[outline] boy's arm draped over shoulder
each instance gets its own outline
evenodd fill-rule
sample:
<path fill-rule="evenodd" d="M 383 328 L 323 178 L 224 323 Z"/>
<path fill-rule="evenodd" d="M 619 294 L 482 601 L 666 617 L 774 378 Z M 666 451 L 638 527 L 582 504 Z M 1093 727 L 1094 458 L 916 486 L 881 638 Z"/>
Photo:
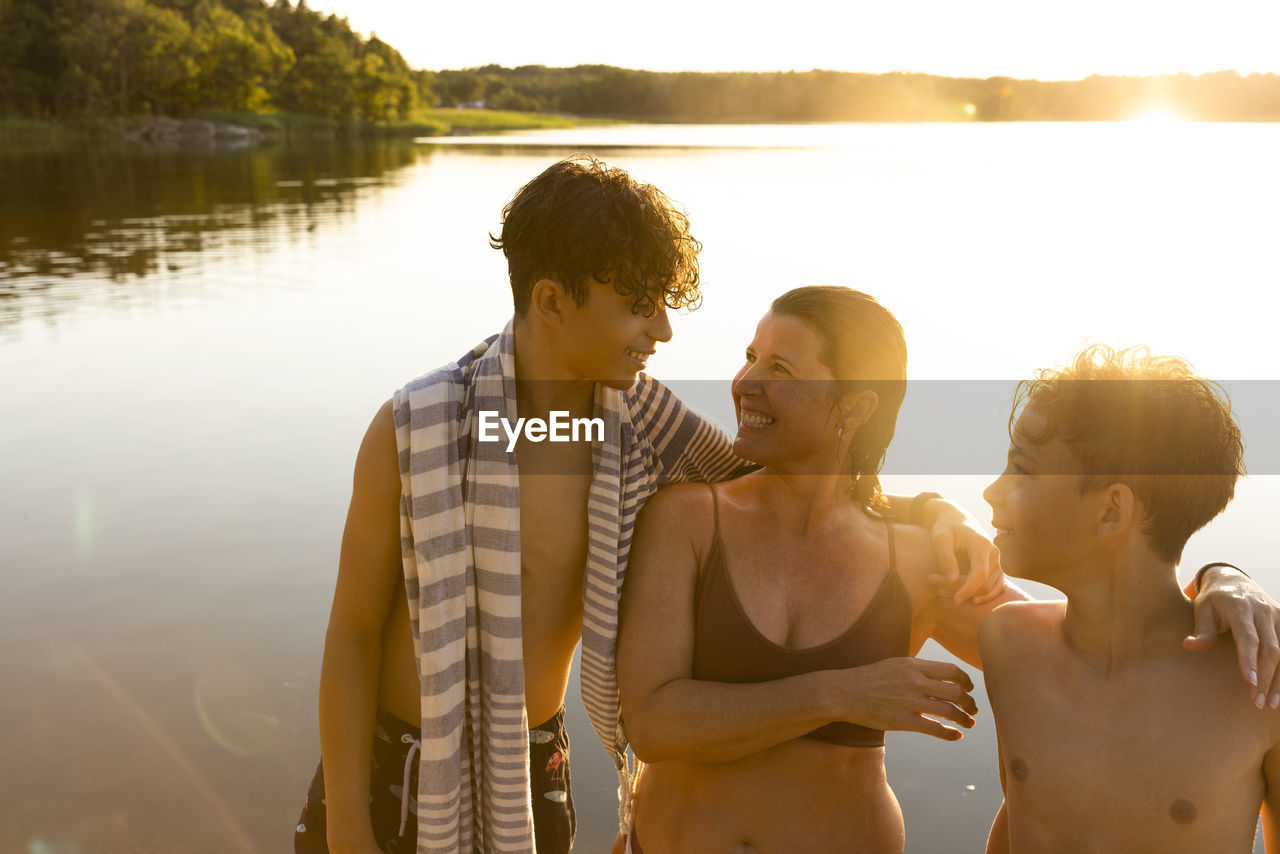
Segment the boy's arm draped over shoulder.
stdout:
<path fill-rule="evenodd" d="M 933 493 L 924 493 L 911 499 L 888 496 L 892 515 L 911 524 L 927 528 L 932 539 L 939 566 L 934 583 L 951 595 L 956 604 L 968 601 L 981 605 L 996 601 L 1005 590 L 1006 580 L 999 564 L 998 552 L 977 521 L 961 507 Z"/>
<path fill-rule="evenodd" d="M 643 446 L 658 485 L 686 482 L 715 482 L 735 478 L 752 470 L 756 467 L 733 453 L 733 439 L 719 424 L 692 409 L 663 384 L 642 373 L 635 386 L 626 393 L 637 432 L 637 439 Z"/>
<path fill-rule="evenodd" d="M 320 683 L 320 733 L 326 788 L 328 842 L 331 852 L 377 852 L 369 816 L 370 759 L 379 685 L 383 630 L 402 572 L 399 512 L 401 481 L 391 405 L 389 401 L 378 411 L 363 440 L 356 462 L 352 496 L 343 536 L 335 594 L 326 636 Z"/>
<path fill-rule="evenodd" d="M 957 604 L 951 596 L 937 595 L 917 618 L 913 626 L 912 649 L 918 649 L 926 637 L 932 637 L 952 654 L 971 665 L 985 670 L 981 642 L 981 633 L 998 608 L 1007 604 L 1026 601 L 1029 596 L 1020 588 L 1009 582 L 997 597 L 980 604 L 972 600 Z"/>
<path fill-rule="evenodd" d="M 920 526 L 894 525 L 894 534 L 898 547 L 898 572 L 912 599 L 914 612 L 911 628 L 910 652 L 916 655 L 927 639 L 932 638 L 958 658 L 978 668 L 983 668 L 978 639 L 979 629 L 989 614 L 1003 603 L 1026 600 L 1027 594 L 1011 582 L 1004 584 L 1003 589 L 995 598 L 980 603 L 975 599 L 958 602 L 949 591 L 937 587 L 940 557 L 937 551 L 937 537 Z"/>

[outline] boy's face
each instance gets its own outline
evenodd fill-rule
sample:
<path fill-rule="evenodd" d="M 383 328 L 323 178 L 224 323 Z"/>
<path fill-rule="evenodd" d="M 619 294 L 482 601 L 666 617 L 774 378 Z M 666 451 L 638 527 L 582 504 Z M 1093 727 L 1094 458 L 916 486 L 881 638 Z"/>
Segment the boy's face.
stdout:
<path fill-rule="evenodd" d="M 665 306 L 659 301 L 654 312 L 648 316 L 632 312 L 634 296 L 619 294 L 611 283 L 594 281 L 589 284 L 587 300 L 580 306 L 572 305 L 566 315 L 562 338 L 566 365 L 575 375 L 621 390 L 629 389 L 634 385 L 638 373 L 645 368 L 648 357 L 655 351 L 657 343 L 670 340 L 672 333 Z"/>
<path fill-rule="evenodd" d="M 1026 437 L 1041 435 L 1047 425 L 1044 416 L 1029 408 L 1016 422 L 1004 472 L 983 492 L 984 499 L 992 506 L 992 524 L 997 530 L 995 541 L 1000 553 L 1001 566 L 1007 574 L 1052 584 L 1062 569 L 1079 564 L 1091 550 L 1096 538 L 1096 493 L 1080 495 L 1081 469 L 1067 446 L 1057 437 L 1036 445 Z"/>

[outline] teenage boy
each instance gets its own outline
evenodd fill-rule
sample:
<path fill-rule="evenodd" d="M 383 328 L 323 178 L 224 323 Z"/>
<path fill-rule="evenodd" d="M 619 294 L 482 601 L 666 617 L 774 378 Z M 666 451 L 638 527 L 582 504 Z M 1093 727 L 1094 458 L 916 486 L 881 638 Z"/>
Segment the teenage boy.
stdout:
<path fill-rule="evenodd" d="M 1241 434 L 1222 391 L 1177 359 L 1154 357 L 1141 348 L 1118 352 L 1099 345 L 1082 352 L 1071 366 L 1020 384 L 1016 395 L 1007 468 L 983 495 L 990 504 L 1004 571 L 1052 586 L 1066 594 L 1066 601 L 1006 603 L 986 618 L 979 633 L 980 649 L 997 732 L 1005 800 L 990 831 L 988 853 L 1178 852 L 1251 851 L 1260 806 L 1268 852 L 1280 850 L 1274 811 L 1280 806 L 1280 716 L 1269 713 L 1260 691 L 1244 703 L 1232 651 L 1224 645 L 1194 656 L 1183 650 L 1194 612 L 1175 577 L 1186 539 L 1225 509 L 1243 467 Z M 1268 619 L 1257 624 L 1264 648 L 1276 647 L 1274 623 Z"/>

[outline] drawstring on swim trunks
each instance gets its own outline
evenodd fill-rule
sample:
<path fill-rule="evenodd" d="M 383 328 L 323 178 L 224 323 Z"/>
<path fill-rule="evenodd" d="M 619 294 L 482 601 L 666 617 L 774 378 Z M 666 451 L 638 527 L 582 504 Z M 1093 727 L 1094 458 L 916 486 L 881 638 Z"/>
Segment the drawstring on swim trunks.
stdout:
<path fill-rule="evenodd" d="M 397 836 L 403 836 L 407 823 L 410 795 L 409 788 L 411 772 L 415 758 L 420 749 L 421 741 L 406 732 L 401 737 L 402 743 L 411 745 L 407 754 L 404 767 L 403 776 L 401 806 L 401 819 Z"/>
<path fill-rule="evenodd" d="M 632 828 L 634 821 L 634 804 L 635 788 L 642 763 L 637 759 L 633 769 L 629 757 L 624 748 L 622 754 L 614 756 L 619 778 L 619 828 L 625 842 L 624 850 L 625 854 L 634 854 L 632 842 Z"/>

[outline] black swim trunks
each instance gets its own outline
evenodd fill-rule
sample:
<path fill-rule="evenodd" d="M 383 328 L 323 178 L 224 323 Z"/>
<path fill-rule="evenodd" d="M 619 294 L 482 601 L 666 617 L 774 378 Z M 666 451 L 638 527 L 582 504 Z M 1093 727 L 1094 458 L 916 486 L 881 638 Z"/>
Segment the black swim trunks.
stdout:
<path fill-rule="evenodd" d="M 570 746 L 565 721 L 565 709 L 563 705 L 549 721 L 530 729 L 530 778 L 537 854 L 567 854 L 571 851 L 576 830 L 576 814 L 573 803 L 569 765 Z"/>
<path fill-rule="evenodd" d="M 370 810 L 373 829 L 380 848 L 388 854 L 415 854 L 417 833 L 415 805 L 418 773 L 417 752 L 420 729 L 383 710 L 379 710 L 373 739 Z M 537 854 L 569 854 L 577 827 L 569 771 L 569 739 L 564 723 L 565 711 L 563 706 L 551 720 L 530 729 L 530 773 Z M 302 812 L 295 830 L 294 854 L 328 854 L 323 769 L 318 766 L 308 791 Z"/>

